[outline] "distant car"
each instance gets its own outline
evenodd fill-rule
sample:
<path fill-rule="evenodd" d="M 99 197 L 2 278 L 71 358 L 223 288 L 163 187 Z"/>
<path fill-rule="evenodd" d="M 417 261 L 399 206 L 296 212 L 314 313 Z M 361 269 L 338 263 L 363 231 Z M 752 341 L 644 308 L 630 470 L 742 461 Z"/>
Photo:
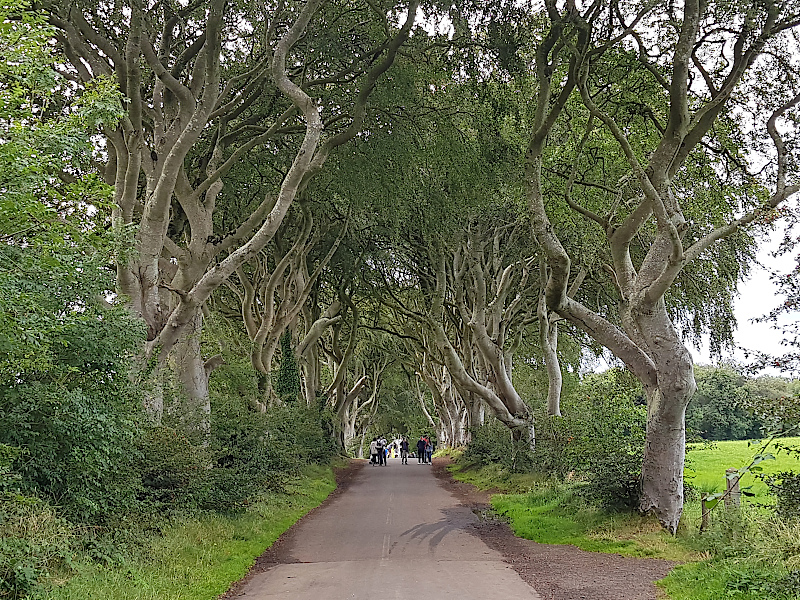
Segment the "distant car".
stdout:
<path fill-rule="evenodd" d="M 416 456 L 415 452 L 409 452 L 408 457 L 411 458 L 416 458 Z"/>

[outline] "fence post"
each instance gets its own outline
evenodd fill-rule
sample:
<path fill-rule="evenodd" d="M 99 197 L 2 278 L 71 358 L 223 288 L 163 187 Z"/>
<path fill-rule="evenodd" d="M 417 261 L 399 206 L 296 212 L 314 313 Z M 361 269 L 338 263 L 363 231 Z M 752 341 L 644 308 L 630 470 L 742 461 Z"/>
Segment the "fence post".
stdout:
<path fill-rule="evenodd" d="M 726 491 L 725 500 L 724 500 L 726 509 L 735 508 L 739 508 L 741 501 L 741 494 L 739 484 L 738 470 L 734 468 L 730 468 L 726 470 Z"/>
<path fill-rule="evenodd" d="M 707 505 L 707 498 L 705 494 L 701 497 L 701 517 L 700 534 L 709 529 L 710 525 L 711 516 L 710 515 L 710 510 Z"/>

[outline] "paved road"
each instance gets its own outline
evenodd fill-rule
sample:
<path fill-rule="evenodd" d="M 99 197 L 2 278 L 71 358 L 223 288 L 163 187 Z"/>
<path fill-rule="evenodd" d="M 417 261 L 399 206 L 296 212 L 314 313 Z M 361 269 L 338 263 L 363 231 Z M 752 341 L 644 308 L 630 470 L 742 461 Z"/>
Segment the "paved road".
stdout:
<path fill-rule="evenodd" d="M 421 465 L 411 458 L 408 465 L 401 465 L 400 459 L 390 459 L 387 467 L 365 465 L 344 493 L 301 524 L 281 552 L 282 562 L 253 577 L 239 592 L 238 597 L 250 600 L 274 599 L 299 600 L 376 600 L 429 598 L 465 600 L 495 598 L 507 600 L 541 600 L 539 595 L 502 561 L 501 556 L 468 531 L 468 526 L 478 518 L 440 486 L 427 465 Z"/>

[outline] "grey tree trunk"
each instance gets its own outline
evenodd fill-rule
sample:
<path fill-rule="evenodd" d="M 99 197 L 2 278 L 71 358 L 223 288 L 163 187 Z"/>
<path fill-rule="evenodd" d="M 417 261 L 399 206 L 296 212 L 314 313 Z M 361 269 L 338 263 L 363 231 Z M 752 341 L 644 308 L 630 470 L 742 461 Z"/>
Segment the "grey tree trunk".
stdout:
<path fill-rule="evenodd" d="M 184 430 L 193 431 L 203 440 L 210 434 L 211 428 L 210 420 L 211 406 L 209 392 L 209 374 L 202 356 L 200 344 L 203 320 L 202 312 L 198 309 L 185 335 L 181 336 L 170 353 L 168 360 L 173 366 L 172 370 L 176 375 L 180 384 L 180 392 L 183 397 L 178 399 L 177 407 L 180 412 L 176 417 L 184 424 Z"/>
<path fill-rule="evenodd" d="M 558 323 L 550 318 L 551 313 L 547 308 L 543 294 L 538 305 L 537 313 L 539 324 L 540 345 L 548 377 L 547 411 L 550 416 L 561 416 L 560 403 L 563 381 L 560 364 L 557 353 L 558 337 Z"/>
<path fill-rule="evenodd" d="M 683 508 L 683 475 L 685 452 L 685 411 L 696 389 L 691 355 L 674 329 L 662 298 L 652 310 L 630 316 L 629 322 L 634 321 L 645 345 L 651 349 L 653 362 L 657 371 L 657 387 L 646 386 L 648 409 L 644 455 L 642 470 L 642 492 L 640 508 L 644 513 L 652 512 L 666 528 L 674 534 L 677 528 Z"/>

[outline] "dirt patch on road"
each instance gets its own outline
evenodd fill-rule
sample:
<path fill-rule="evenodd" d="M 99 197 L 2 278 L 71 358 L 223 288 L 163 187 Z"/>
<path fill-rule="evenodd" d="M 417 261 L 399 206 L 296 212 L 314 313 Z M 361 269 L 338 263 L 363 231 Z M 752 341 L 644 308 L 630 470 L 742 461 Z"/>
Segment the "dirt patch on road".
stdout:
<path fill-rule="evenodd" d="M 542 544 L 516 537 L 506 523 L 489 519 L 482 519 L 470 526 L 470 530 L 491 548 L 501 553 L 508 564 L 546 600 L 654 600 L 665 597 L 653 583 L 666 576 L 676 563 L 662 560 L 628 558 L 615 554 L 585 552 L 573 546 Z M 450 462 L 448 458 L 434 459 L 433 472 L 443 487 L 455 495 L 461 503 L 480 516 L 490 509 L 490 494 L 465 483 L 455 481 L 446 467 Z"/>
<path fill-rule="evenodd" d="M 321 504 L 310 511 L 300 519 L 285 532 L 258 558 L 245 577 L 233 584 L 226 593 L 218 596 L 218 600 L 232 600 L 240 596 L 241 589 L 257 574 L 265 571 L 276 564 L 283 564 L 296 562 L 291 556 L 292 538 L 297 527 L 305 520 L 313 517 L 315 513 L 332 502 L 348 489 L 358 472 L 368 463 L 364 460 L 350 459 L 346 466 L 335 469 L 336 489 Z"/>

